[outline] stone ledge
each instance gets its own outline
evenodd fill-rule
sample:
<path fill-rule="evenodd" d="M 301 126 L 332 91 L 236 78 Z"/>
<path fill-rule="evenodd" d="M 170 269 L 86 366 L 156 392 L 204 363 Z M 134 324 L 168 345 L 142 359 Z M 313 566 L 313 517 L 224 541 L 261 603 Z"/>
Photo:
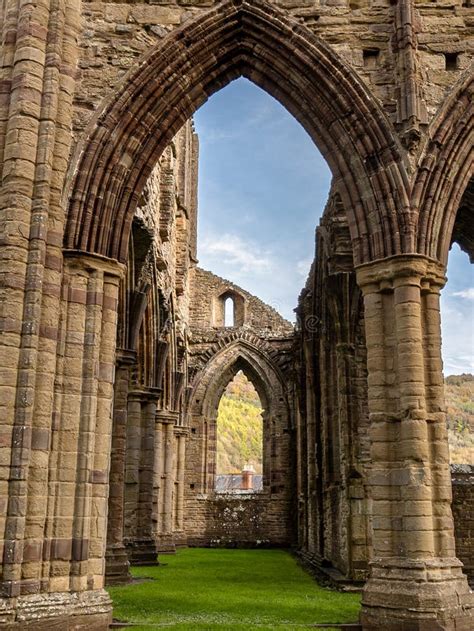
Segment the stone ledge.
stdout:
<path fill-rule="evenodd" d="M 47 593 L 28 596 L 22 596 L 16 599 L 0 599 L 0 628 L 15 631 L 31 630 L 40 631 L 106 631 L 112 619 L 112 604 L 108 593 L 104 590 L 79 593 Z"/>

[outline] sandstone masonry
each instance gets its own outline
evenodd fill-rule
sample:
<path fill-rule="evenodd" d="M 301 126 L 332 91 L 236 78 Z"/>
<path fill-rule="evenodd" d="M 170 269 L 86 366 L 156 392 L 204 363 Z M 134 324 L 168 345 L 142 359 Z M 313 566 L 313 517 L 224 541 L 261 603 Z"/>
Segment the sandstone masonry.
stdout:
<path fill-rule="evenodd" d="M 107 629 L 112 611 L 104 583 L 128 580 L 128 563 L 154 562 L 157 550 L 224 537 L 236 542 L 225 511 L 242 510 L 211 496 L 216 401 L 236 369 L 247 369 L 265 402 L 267 489 L 242 509 L 249 519 L 258 511 L 262 518 L 249 539 L 265 534 L 281 545 L 295 540 L 308 562 L 331 566 L 348 580 L 366 579 L 360 622 L 365 630 L 471 630 L 474 601 L 456 554 L 442 375 L 439 303 L 450 246 L 454 240 L 473 258 L 474 131 L 473 10 L 470 1 L 364 0 L 240 0 L 145 3 L 9 0 L 0 7 L 1 46 L 0 69 L 0 486 L 2 553 L 0 625 L 10 629 Z M 330 200 L 317 237 L 316 262 L 299 301 L 297 337 L 277 314 L 236 286 L 196 269 L 196 201 L 198 142 L 190 121 L 195 110 L 230 81 L 243 75 L 277 98 L 302 123 L 328 162 L 334 176 Z M 458 552 L 470 569 L 466 551 L 470 531 L 461 524 L 456 500 Z M 234 328 L 222 327 L 222 303 L 226 293 L 235 300 Z M 466 478 L 456 472 L 454 493 L 469 505 Z"/>

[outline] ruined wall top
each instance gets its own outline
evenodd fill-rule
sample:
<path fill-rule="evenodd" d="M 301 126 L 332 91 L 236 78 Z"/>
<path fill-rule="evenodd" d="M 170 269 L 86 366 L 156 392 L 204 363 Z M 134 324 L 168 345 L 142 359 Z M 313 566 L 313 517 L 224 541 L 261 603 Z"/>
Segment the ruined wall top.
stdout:
<path fill-rule="evenodd" d="M 190 327 L 192 331 L 225 330 L 232 328 L 245 328 L 262 337 L 287 337 L 293 335 L 293 325 L 282 317 L 276 310 L 248 292 L 229 281 L 219 277 L 208 271 L 198 268 L 194 268 L 191 273 Z M 224 327 L 223 315 L 224 301 L 229 297 L 234 301 L 235 309 L 234 327 Z"/>

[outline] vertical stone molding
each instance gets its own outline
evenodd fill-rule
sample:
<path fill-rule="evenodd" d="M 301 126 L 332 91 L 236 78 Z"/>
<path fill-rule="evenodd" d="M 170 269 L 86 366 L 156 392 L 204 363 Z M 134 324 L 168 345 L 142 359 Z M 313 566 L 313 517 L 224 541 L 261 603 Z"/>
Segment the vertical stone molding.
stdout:
<path fill-rule="evenodd" d="M 79 411 L 80 418 L 77 430 L 76 483 L 72 517 L 72 555 L 70 588 L 77 592 L 93 589 L 104 589 L 104 566 L 110 451 L 112 424 L 113 387 L 115 375 L 115 362 L 118 290 L 123 267 L 113 262 L 89 260 L 89 257 L 74 257 L 67 260 L 68 271 L 73 276 L 77 275 L 83 280 L 87 273 L 87 290 L 83 307 L 83 294 L 70 290 L 70 298 L 74 305 L 71 315 L 77 323 L 77 328 L 84 331 L 83 356 L 80 378 L 82 383 Z M 67 405 L 69 390 L 65 389 L 63 403 Z M 75 364 L 71 355 L 67 364 Z"/>
<path fill-rule="evenodd" d="M 364 295 L 368 363 L 371 460 L 369 483 L 372 498 L 373 552 L 370 575 L 363 594 L 362 622 L 364 629 L 385 630 L 420 629 L 467 630 L 471 628 L 474 602 L 460 563 L 455 556 L 453 522 L 451 510 L 451 482 L 444 405 L 440 336 L 439 293 L 445 282 L 444 271 L 438 264 L 422 256 L 400 256 L 357 268 L 357 278 Z"/>
<path fill-rule="evenodd" d="M 127 445 L 127 409 L 131 366 L 135 361 L 134 354 L 118 353 L 117 362 L 114 396 L 113 425 L 109 487 L 106 562 L 105 578 L 108 585 L 114 585 L 127 583 L 131 580 L 128 557 L 124 543 L 124 496 L 125 474 L 125 461 Z"/>
<path fill-rule="evenodd" d="M 127 444 L 125 486 L 125 538 L 130 562 L 134 565 L 148 565 L 157 563 L 157 549 L 152 519 L 153 513 L 153 496 L 155 457 L 155 428 L 156 398 L 146 392 L 139 390 L 133 390 L 129 392 L 128 403 Z"/>
<path fill-rule="evenodd" d="M 184 542 L 184 495 L 186 448 L 186 443 L 189 432 L 188 428 L 179 427 L 175 427 L 176 451 L 176 460 L 175 503 L 175 521 L 174 525 L 175 533 L 175 542 L 181 534 L 181 538 Z"/>
<path fill-rule="evenodd" d="M 163 475 L 164 491 L 163 514 L 162 529 L 163 535 L 171 535 L 173 528 L 173 502 L 174 480 L 173 471 L 174 473 L 174 458 L 175 460 L 174 445 L 175 440 L 174 433 L 174 421 L 171 419 L 164 423 L 164 471 Z"/>
<path fill-rule="evenodd" d="M 157 472 L 159 479 L 158 519 L 157 528 L 157 536 L 159 552 L 174 552 L 176 545 L 173 534 L 175 530 L 175 513 L 176 491 L 175 487 L 177 480 L 176 475 L 179 453 L 176 449 L 179 431 L 177 424 L 179 415 L 164 410 L 157 413 L 156 424 L 157 444 L 161 447 L 157 457 L 161 464 Z"/>

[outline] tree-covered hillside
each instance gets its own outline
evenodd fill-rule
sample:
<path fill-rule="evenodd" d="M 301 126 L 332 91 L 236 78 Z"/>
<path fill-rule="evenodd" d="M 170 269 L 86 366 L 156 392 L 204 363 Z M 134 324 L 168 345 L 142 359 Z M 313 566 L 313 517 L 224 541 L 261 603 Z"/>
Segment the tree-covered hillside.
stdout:
<path fill-rule="evenodd" d="M 252 465 L 257 473 L 262 473 L 263 430 L 260 399 L 255 389 L 243 372 L 239 372 L 234 379 L 228 386 L 220 402 L 217 423 L 217 474 L 240 473 L 245 465 Z"/>
<path fill-rule="evenodd" d="M 452 463 L 465 464 L 474 464 L 474 375 L 468 374 L 447 377 L 445 381 L 446 385 L 445 390 L 446 397 L 448 429 L 450 448 L 450 458 Z"/>

